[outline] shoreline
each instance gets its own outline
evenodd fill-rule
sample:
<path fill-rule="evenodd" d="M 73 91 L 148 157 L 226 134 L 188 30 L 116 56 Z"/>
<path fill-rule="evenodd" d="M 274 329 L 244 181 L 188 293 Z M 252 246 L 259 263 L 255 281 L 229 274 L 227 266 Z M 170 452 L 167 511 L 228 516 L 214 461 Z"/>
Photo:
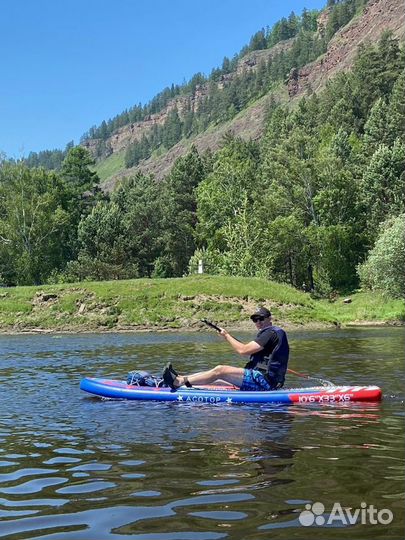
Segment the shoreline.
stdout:
<path fill-rule="evenodd" d="M 195 325 L 176 327 L 178 328 L 150 325 L 139 325 L 141 326 L 126 327 L 104 328 L 100 327 L 94 328 L 41 328 L 37 327 L 24 329 L 0 328 L 0 335 L 5 336 L 32 335 L 54 335 L 91 334 L 101 334 L 105 333 L 112 334 L 149 333 L 153 332 L 166 333 L 215 333 L 214 331 Z M 331 324 L 318 322 L 312 322 L 299 324 L 288 322 L 275 321 L 275 323 L 288 331 L 301 330 L 326 330 L 352 328 L 380 328 L 385 327 L 392 328 L 405 326 L 405 321 L 355 321 L 344 323 Z M 224 325 L 225 328 L 230 331 L 250 332 L 255 330 L 246 320 L 246 323 Z"/>

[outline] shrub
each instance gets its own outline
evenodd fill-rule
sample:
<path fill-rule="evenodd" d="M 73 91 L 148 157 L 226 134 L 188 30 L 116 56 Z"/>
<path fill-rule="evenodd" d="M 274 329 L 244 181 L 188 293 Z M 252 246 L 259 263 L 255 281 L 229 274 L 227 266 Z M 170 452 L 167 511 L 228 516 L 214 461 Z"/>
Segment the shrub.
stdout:
<path fill-rule="evenodd" d="M 358 272 L 363 286 L 375 290 L 380 290 L 393 297 L 403 297 L 405 293 L 405 215 L 404 213 L 395 218 L 391 218 L 382 225 L 381 230 L 376 242 L 367 259 L 364 263 L 358 266 Z"/>

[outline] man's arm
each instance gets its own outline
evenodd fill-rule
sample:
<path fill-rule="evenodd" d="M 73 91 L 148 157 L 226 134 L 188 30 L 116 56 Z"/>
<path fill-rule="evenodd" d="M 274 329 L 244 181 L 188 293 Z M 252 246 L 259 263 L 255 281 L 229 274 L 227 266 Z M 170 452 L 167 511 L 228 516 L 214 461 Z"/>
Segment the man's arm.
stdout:
<path fill-rule="evenodd" d="M 263 349 L 263 347 L 256 342 L 252 341 L 246 344 L 239 341 L 228 333 L 227 331 L 221 328 L 221 332 L 220 333 L 236 352 L 240 354 L 249 356 Z"/>

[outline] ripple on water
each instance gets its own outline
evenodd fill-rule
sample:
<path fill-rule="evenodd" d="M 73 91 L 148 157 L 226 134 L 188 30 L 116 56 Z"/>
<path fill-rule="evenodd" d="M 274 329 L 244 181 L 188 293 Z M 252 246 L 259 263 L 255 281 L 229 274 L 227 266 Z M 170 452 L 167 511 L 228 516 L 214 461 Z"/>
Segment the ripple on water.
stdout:
<path fill-rule="evenodd" d="M 130 496 L 137 497 L 159 497 L 161 494 L 161 492 L 157 491 L 140 491 L 130 494 Z"/>
<path fill-rule="evenodd" d="M 66 505 L 69 501 L 69 499 L 55 499 L 57 498 L 41 499 L 38 498 L 34 499 L 21 499 L 16 501 L 14 500 L 8 500 L 0 497 L 0 504 L 7 507 L 21 507 L 42 506 L 49 507 Z"/>
<path fill-rule="evenodd" d="M 83 464 L 67 469 L 70 471 L 107 471 L 111 469 L 112 465 L 110 464 L 106 464 L 94 462 L 92 463 Z"/>
<path fill-rule="evenodd" d="M 65 483 L 69 480 L 67 478 L 59 477 L 50 477 L 52 478 L 36 479 L 32 480 L 18 485 L 17 486 L 7 487 L 6 488 L 0 487 L 0 493 L 9 494 L 23 494 L 23 495 L 31 493 L 31 494 L 38 493 L 48 487 L 64 483 Z"/>
<path fill-rule="evenodd" d="M 143 460 L 126 460 L 124 461 L 120 461 L 119 463 L 120 465 L 129 466 L 136 466 L 141 465 L 147 463 Z"/>
<path fill-rule="evenodd" d="M 16 511 L 0 510 L 0 518 L 4 518 L 8 519 L 12 517 L 18 517 L 36 514 L 37 512 L 38 514 L 39 510 L 26 510 Z"/>
<path fill-rule="evenodd" d="M 79 449 L 67 447 L 62 447 L 64 448 L 57 448 L 53 450 L 54 453 L 61 454 L 94 454 L 95 452 L 94 450 L 86 449 Z"/>
<path fill-rule="evenodd" d="M 11 465 L 15 465 L 15 462 L 13 461 L 2 460 L 4 461 L 0 461 L 0 467 L 9 467 Z"/>
<path fill-rule="evenodd" d="M 57 469 L 35 468 L 22 468 L 12 472 L 4 474 L 0 474 L 0 483 L 4 482 L 8 482 L 13 480 L 17 480 L 24 477 L 29 476 L 36 476 L 55 473 L 59 471 Z"/>
<path fill-rule="evenodd" d="M 89 493 L 104 490 L 115 488 L 116 484 L 112 482 L 100 481 L 93 481 L 74 485 L 70 485 L 56 490 L 56 493 L 64 495 L 65 494 L 72 494 Z"/>
<path fill-rule="evenodd" d="M 220 480 L 212 480 L 200 481 L 196 483 L 203 486 L 220 486 L 232 484 L 238 484 L 240 481 L 236 479 L 222 479 Z"/>
<path fill-rule="evenodd" d="M 66 457 L 60 456 L 62 457 L 57 457 L 51 458 L 45 461 L 42 462 L 45 464 L 50 464 L 48 465 L 57 464 L 71 464 L 76 463 L 81 461 L 81 459 L 80 458 L 70 457 Z"/>
<path fill-rule="evenodd" d="M 204 512 L 191 512 L 187 515 L 220 521 L 229 521 L 245 519 L 249 515 L 243 512 L 227 511 L 206 511 Z"/>

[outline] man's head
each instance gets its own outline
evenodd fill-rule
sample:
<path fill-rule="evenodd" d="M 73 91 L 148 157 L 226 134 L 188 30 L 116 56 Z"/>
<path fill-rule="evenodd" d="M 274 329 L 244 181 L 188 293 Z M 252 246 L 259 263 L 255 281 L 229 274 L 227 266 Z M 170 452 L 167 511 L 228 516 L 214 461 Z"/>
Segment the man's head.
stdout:
<path fill-rule="evenodd" d="M 268 309 L 264 307 L 260 307 L 250 316 L 251 320 L 258 326 L 266 326 L 271 323 L 271 313 Z"/>

